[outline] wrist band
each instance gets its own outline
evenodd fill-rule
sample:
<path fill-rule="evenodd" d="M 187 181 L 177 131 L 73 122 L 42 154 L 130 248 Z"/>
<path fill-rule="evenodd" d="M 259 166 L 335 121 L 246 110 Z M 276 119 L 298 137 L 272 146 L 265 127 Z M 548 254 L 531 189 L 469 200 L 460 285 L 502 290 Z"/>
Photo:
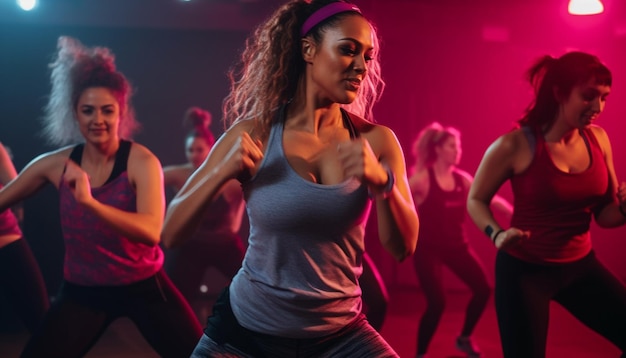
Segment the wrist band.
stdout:
<path fill-rule="evenodd" d="M 499 229 L 501 230 L 498 230 L 495 234 L 492 239 L 492 240 L 495 245 L 496 240 L 498 235 L 506 231 L 503 229 Z"/>
<path fill-rule="evenodd" d="M 491 239 L 492 238 L 493 228 L 491 225 L 487 225 L 484 230 L 485 234 Z"/>

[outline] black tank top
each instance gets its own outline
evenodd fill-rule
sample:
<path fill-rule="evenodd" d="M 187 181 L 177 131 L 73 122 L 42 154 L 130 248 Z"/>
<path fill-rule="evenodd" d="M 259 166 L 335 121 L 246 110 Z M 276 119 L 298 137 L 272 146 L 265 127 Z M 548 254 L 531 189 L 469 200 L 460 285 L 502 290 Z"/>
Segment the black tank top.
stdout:
<path fill-rule="evenodd" d="M 455 183 L 454 189 L 450 191 L 445 191 L 439 186 L 432 168 L 428 168 L 429 182 L 429 191 L 427 196 L 423 203 L 418 206 L 418 210 L 420 219 L 420 225 L 419 242 L 418 247 L 422 246 L 442 248 L 456 247 L 465 245 L 467 242 L 464 229 L 464 223 L 466 219 L 466 201 L 467 197 L 462 178 L 458 173 L 452 172 Z"/>

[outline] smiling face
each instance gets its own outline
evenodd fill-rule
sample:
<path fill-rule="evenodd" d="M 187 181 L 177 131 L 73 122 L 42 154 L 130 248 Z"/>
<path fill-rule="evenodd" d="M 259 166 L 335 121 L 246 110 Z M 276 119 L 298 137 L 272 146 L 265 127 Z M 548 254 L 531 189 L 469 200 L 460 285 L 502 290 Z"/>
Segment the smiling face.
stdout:
<path fill-rule="evenodd" d="M 310 66 L 309 81 L 314 87 L 318 96 L 322 100 L 346 104 L 351 103 L 355 98 L 363 80 L 367 74 L 367 66 L 373 55 L 373 42 L 370 24 L 361 16 L 356 14 L 347 16 L 338 21 L 336 26 L 329 27 L 323 33 L 322 42 L 316 45 L 304 46 L 305 60 Z M 311 38 L 303 41 L 313 41 Z"/>
<path fill-rule="evenodd" d="M 119 128 L 121 114 L 119 104 L 116 98 L 109 89 L 102 87 L 86 88 L 81 94 L 77 102 L 76 109 L 76 119 L 81 133 L 87 142 L 98 143 L 108 143 L 118 140 L 119 136 L 118 132 Z"/>
<path fill-rule="evenodd" d="M 607 97 L 610 92 L 610 86 L 598 84 L 594 77 L 586 83 L 580 85 L 574 86 L 568 98 L 560 102 L 562 117 L 568 126 L 572 128 L 582 128 L 592 123 L 604 109 Z"/>

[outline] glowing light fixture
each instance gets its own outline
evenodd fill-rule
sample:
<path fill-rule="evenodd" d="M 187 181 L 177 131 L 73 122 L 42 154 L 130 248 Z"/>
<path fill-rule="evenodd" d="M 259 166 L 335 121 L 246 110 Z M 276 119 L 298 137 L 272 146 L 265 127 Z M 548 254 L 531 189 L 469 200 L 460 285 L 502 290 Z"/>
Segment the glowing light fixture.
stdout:
<path fill-rule="evenodd" d="M 37 0 L 17 0 L 17 3 L 20 8 L 25 11 L 29 11 L 35 8 L 37 4 Z"/>
<path fill-rule="evenodd" d="M 600 0 L 570 0 L 568 6 L 568 12 L 573 15 L 593 15 L 602 13 L 604 10 L 604 6 Z"/>

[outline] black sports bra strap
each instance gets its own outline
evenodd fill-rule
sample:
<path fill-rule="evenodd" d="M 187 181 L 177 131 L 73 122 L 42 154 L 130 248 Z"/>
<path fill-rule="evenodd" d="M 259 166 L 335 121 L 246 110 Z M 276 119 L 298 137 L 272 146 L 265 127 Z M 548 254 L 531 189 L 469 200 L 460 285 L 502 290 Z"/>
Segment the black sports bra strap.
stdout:
<path fill-rule="evenodd" d="M 127 164 L 132 143 L 132 142 L 125 140 L 120 140 L 120 145 L 117 152 L 116 151 L 116 156 L 114 166 L 110 176 L 107 180 L 105 184 L 109 183 L 115 179 L 125 171 L 127 170 Z"/>
<path fill-rule="evenodd" d="M 106 184 L 112 181 L 125 171 L 127 170 L 127 164 L 129 156 L 131 145 L 132 147 L 132 142 L 125 140 L 120 140 L 120 145 L 117 152 L 116 152 L 114 165 L 111 173 L 109 177 L 105 183 Z M 84 144 L 80 144 L 76 145 L 70 154 L 69 158 L 80 166 L 82 161 L 82 157 L 84 148 Z"/>
<path fill-rule="evenodd" d="M 350 134 L 350 138 L 353 139 L 360 137 L 360 133 L 357 130 L 352 121 L 348 112 L 341 108 L 342 117 L 344 126 L 348 130 Z"/>
<path fill-rule="evenodd" d="M 84 146 L 84 144 L 79 144 L 74 147 L 74 148 L 70 154 L 69 158 L 79 165 L 81 165 Z"/>

